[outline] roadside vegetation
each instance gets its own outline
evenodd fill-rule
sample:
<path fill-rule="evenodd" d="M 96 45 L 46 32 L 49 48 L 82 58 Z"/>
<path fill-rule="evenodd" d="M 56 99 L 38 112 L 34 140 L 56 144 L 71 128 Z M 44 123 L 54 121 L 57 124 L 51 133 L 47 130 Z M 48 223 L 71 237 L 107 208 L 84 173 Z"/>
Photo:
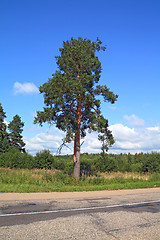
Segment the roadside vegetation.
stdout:
<path fill-rule="evenodd" d="M 130 154 L 118 154 L 120 155 L 112 154 L 91 154 L 85 153 L 81 154 L 81 175 L 90 176 L 95 175 L 99 172 L 125 172 L 156 173 L 160 173 L 160 153 L 153 152 L 151 153 L 139 153 L 134 155 Z M 13 147 L 9 151 L 4 153 L 0 153 L 0 167 L 6 168 L 27 169 L 55 169 L 60 170 L 64 173 L 71 175 L 73 172 L 73 155 L 63 155 L 53 156 L 49 150 L 44 150 L 36 153 L 35 157 L 31 155 L 26 152 L 20 152 L 17 148 Z"/>
<path fill-rule="evenodd" d="M 94 176 L 81 176 L 79 180 L 77 180 L 71 175 L 69 175 L 57 170 L 33 169 L 32 170 L 24 169 L 8 169 L 0 168 L 0 189 L 1 193 L 4 192 L 40 192 L 63 191 L 84 191 L 107 190 L 128 189 L 141 188 L 156 187 L 160 187 L 160 174 L 156 173 L 144 173 L 146 174 L 129 172 L 127 173 L 116 172 L 106 173 L 99 173 Z"/>
<path fill-rule="evenodd" d="M 75 179 L 73 175 L 73 156 L 69 155 L 63 156 L 54 156 L 47 150 L 37 153 L 35 157 L 27 153 L 23 153 L 14 148 L 7 152 L 0 154 L 0 192 L 39 192 L 62 191 L 80 191 L 103 190 L 126 189 L 156 187 L 160 187 L 160 153 L 141 153 L 133 155 L 131 154 L 122 154 L 118 155 L 110 154 L 82 154 L 81 159 L 81 176 L 79 179 Z"/>

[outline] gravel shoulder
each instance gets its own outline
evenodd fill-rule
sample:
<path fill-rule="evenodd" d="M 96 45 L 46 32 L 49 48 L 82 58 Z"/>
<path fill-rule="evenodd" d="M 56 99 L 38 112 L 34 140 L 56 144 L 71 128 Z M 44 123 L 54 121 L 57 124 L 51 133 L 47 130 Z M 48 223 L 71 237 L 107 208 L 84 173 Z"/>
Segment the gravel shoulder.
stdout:
<path fill-rule="evenodd" d="M 148 188 L 146 189 L 136 189 L 122 190 L 102 191 L 96 191 L 76 192 L 59 192 L 31 193 L 0 193 L 0 202 L 13 201 L 21 201 L 38 200 L 57 199 L 63 199 L 90 198 L 101 198 L 111 196 L 121 195 L 121 196 L 125 195 L 134 194 L 156 193 L 160 193 L 160 188 Z"/>

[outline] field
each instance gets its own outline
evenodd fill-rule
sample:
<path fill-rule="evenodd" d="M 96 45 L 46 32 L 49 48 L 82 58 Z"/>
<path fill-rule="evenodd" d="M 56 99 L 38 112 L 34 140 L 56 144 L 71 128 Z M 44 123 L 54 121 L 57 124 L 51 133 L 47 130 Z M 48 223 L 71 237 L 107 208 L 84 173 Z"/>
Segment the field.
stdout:
<path fill-rule="evenodd" d="M 86 154 L 88 153 L 81 154 L 81 176 L 79 180 L 73 178 L 73 155 L 59 156 L 53 156 L 47 149 L 37 153 L 35 157 L 27 153 L 22 153 L 13 148 L 10 151 L 0 154 L 0 192 L 40 192 L 63 191 L 79 191 L 102 190 L 126 189 L 155 187 L 160 187 L 160 153 L 141 153 L 133 155 L 129 154 L 121 154 L 117 155 L 113 154 Z"/>
<path fill-rule="evenodd" d="M 81 176 L 80 180 L 75 180 L 72 175 L 66 174 L 59 170 L 31 169 L 32 170 L 26 169 L 20 169 L 0 168 L 0 192 L 41 192 L 64 191 L 84 191 L 107 190 L 128 189 L 141 188 L 160 187 L 160 173 L 139 173 L 127 172 L 121 173 L 123 172 L 100 173 L 100 172 L 93 176 Z"/>

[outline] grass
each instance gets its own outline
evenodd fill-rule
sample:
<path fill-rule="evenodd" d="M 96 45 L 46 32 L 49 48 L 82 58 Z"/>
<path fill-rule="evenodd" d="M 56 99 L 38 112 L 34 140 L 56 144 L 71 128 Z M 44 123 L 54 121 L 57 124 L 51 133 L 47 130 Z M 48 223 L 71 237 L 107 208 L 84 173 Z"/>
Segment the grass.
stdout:
<path fill-rule="evenodd" d="M 23 169 L 18 169 L 0 168 L 0 192 L 43 192 L 62 191 L 66 192 L 79 191 L 88 191 L 107 190 L 128 189 L 143 188 L 160 187 L 160 174 L 158 173 L 153 174 L 149 173 L 145 174 L 139 173 L 124 173 L 120 172 L 106 173 L 100 173 L 95 176 L 88 177 L 82 176 L 79 180 L 75 180 L 73 177 L 63 173 L 61 171 L 55 170 L 35 169 L 31 170 Z"/>

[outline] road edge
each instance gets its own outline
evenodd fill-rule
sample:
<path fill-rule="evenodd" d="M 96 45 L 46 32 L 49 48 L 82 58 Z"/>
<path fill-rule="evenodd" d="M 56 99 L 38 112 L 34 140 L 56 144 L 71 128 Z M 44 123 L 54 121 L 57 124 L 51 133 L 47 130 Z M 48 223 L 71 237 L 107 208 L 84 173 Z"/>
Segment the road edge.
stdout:
<path fill-rule="evenodd" d="M 118 195 L 138 194 L 155 193 L 160 193 L 160 187 L 156 188 L 151 188 L 135 189 L 115 190 L 92 191 L 74 192 L 53 192 L 33 193 L 0 193 L 0 202 L 3 201 L 21 201 L 40 200 L 61 199 L 66 199 L 75 198 L 73 199 L 80 198 L 98 198 L 111 196 Z"/>

